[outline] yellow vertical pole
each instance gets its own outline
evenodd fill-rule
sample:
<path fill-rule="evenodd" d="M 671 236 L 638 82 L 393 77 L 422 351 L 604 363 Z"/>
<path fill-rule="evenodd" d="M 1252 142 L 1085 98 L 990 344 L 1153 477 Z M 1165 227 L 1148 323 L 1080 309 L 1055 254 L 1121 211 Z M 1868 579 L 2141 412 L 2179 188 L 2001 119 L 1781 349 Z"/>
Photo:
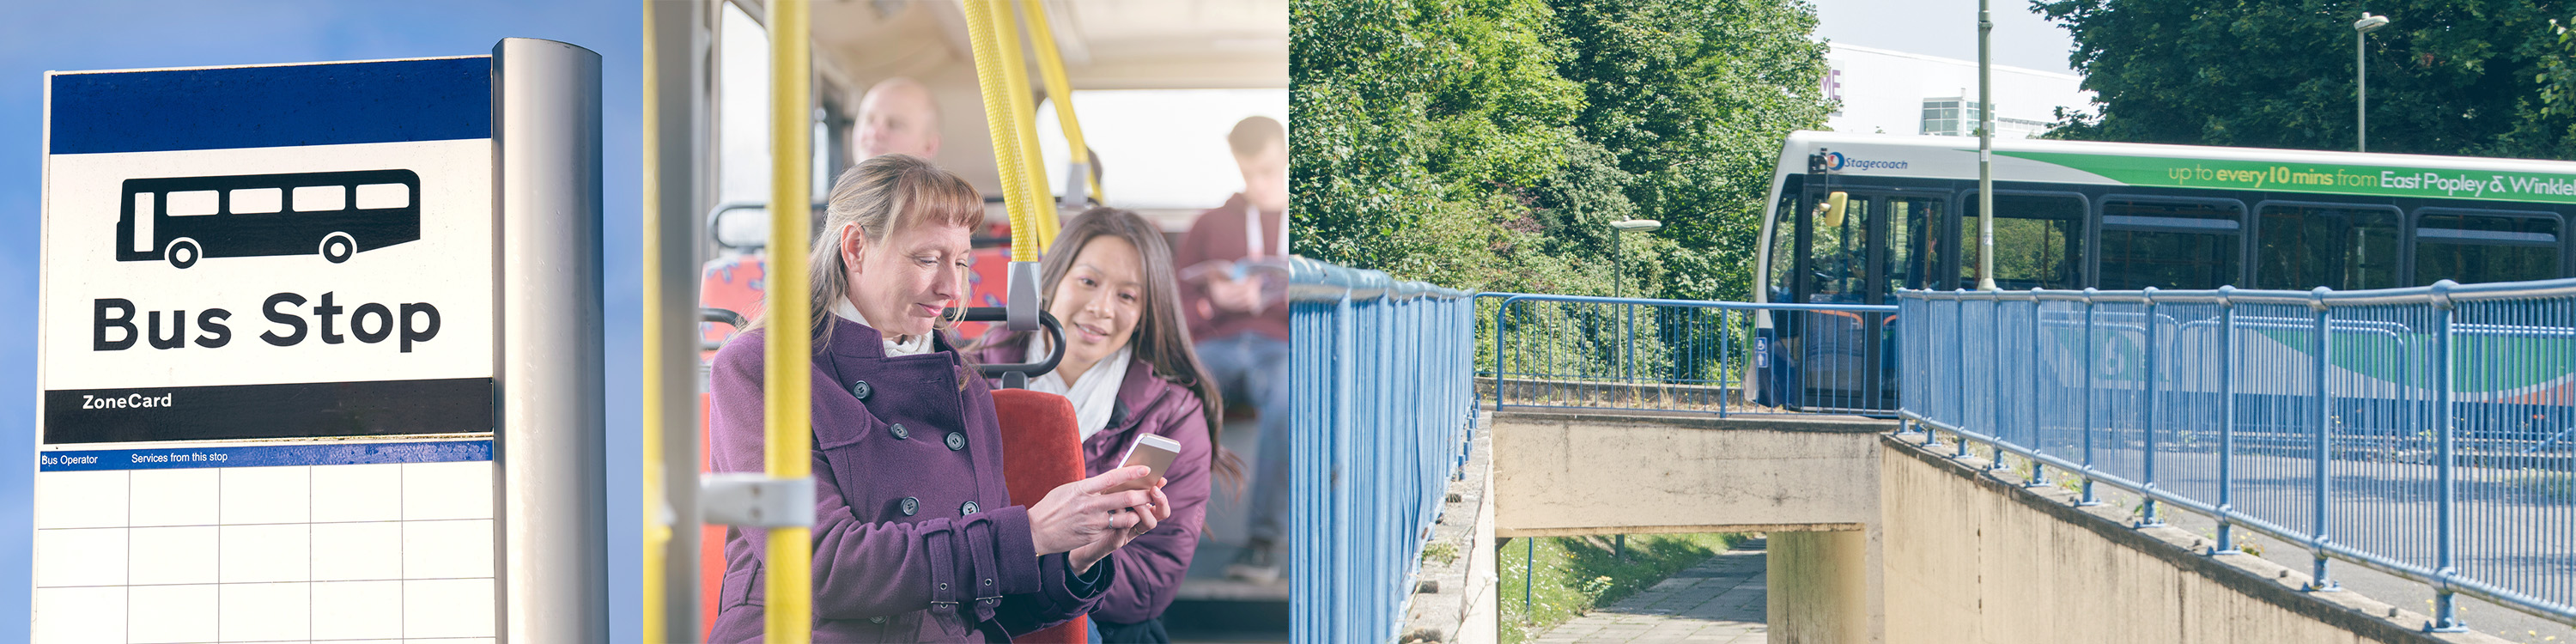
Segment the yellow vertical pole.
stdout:
<path fill-rule="evenodd" d="M 658 122 L 654 21 L 651 0 L 643 1 L 642 86 L 643 224 L 643 321 L 642 391 L 643 411 L 640 453 L 644 504 L 642 534 L 642 585 L 643 621 L 640 633 L 643 642 L 675 642 L 667 633 L 664 606 L 667 589 L 665 585 L 666 550 L 672 531 L 664 516 L 669 511 L 663 492 L 661 390 L 662 352 L 652 345 L 660 338 L 662 327 L 659 311 L 664 294 L 654 276 L 661 262 L 660 213 L 657 136 Z"/>
<path fill-rule="evenodd" d="M 1033 98 L 1030 93 L 1015 12 L 1009 2 L 997 2 L 991 9 L 997 35 L 996 48 L 1001 60 L 1002 81 L 1009 90 L 1004 97 L 1007 102 L 1009 118 L 1014 125 L 1015 144 L 1020 164 L 1016 171 L 1023 173 L 1022 189 L 1028 198 L 1036 243 L 1042 252 L 1053 239 L 1056 232 L 1055 208 L 1036 135 Z M 1004 167 L 1003 172 L 1015 171 Z"/>
<path fill-rule="evenodd" d="M 811 318 L 807 254 L 811 196 L 809 168 L 811 129 L 809 5 L 806 0 L 767 0 L 767 24 L 771 39 L 771 136 L 773 188 L 770 198 L 771 234 L 768 257 L 766 312 L 769 327 L 765 349 L 765 468 L 773 479 L 807 479 L 810 475 L 811 443 L 810 424 Z M 811 639 L 811 527 L 772 527 L 767 530 L 766 641 L 775 644 L 805 644 Z"/>
<path fill-rule="evenodd" d="M 1032 49 L 1039 63 L 1039 70 L 1047 88 L 1056 105 L 1056 113 L 1073 162 L 1090 164 L 1087 144 L 1070 100 L 1072 91 L 1043 4 L 1043 0 L 1020 0 L 1030 34 Z M 1086 174 L 1083 179 L 1094 202 L 1105 203 L 1105 196 L 1096 176 Z"/>
<path fill-rule="evenodd" d="M 1007 95 L 1015 89 L 1024 93 L 1025 85 L 1013 89 L 1005 84 L 998 41 L 1003 33 L 996 26 L 992 0 L 962 0 L 978 82 L 1012 231 L 1012 262 L 1037 262 L 1040 250 L 1031 214 L 1032 205 L 1026 195 L 1017 146 L 1019 122 L 1011 119 Z"/>

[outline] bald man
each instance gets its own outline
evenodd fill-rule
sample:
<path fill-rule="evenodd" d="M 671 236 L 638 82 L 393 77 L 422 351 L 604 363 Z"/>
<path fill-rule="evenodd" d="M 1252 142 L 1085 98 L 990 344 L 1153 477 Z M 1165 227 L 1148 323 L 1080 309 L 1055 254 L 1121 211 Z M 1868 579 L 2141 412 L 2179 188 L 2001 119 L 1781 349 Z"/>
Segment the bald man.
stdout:
<path fill-rule="evenodd" d="M 927 159 L 934 158 L 940 146 L 938 106 L 926 87 L 911 78 L 898 76 L 876 83 L 862 98 L 853 135 L 856 161 L 894 153 L 910 154 Z"/>

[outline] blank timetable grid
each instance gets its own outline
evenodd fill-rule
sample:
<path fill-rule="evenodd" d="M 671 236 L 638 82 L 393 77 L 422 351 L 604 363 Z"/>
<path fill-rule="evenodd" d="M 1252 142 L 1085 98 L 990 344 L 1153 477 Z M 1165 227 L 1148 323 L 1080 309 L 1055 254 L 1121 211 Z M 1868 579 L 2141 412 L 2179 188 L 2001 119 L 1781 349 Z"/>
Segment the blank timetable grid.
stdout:
<path fill-rule="evenodd" d="M 253 642 L 394 642 L 460 644 L 492 642 L 496 631 L 494 471 L 488 439 L 469 441 L 180 447 L 41 453 L 36 492 L 34 586 L 35 642 L 157 644 Z"/>

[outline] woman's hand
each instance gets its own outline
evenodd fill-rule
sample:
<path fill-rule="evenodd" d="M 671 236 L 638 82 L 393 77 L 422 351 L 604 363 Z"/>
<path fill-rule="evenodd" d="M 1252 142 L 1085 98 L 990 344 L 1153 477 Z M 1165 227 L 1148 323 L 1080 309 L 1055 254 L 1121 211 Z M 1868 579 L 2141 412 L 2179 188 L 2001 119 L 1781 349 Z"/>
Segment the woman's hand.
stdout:
<path fill-rule="evenodd" d="M 1145 491 L 1150 493 L 1150 504 L 1143 506 L 1127 508 L 1134 511 L 1121 514 L 1137 515 L 1137 521 L 1126 530 L 1115 531 L 1096 541 L 1076 548 L 1069 553 L 1069 561 L 1075 574 L 1084 574 L 1094 564 L 1135 539 L 1153 530 L 1171 515 L 1171 503 L 1161 489 L 1166 481 L 1158 477 L 1152 487 Z"/>
<path fill-rule="evenodd" d="M 1109 491 L 1151 475 L 1151 469 L 1141 465 L 1115 469 L 1087 479 L 1060 485 L 1028 509 L 1033 540 L 1037 555 L 1068 552 L 1128 531 L 1150 514 L 1120 511 L 1132 507 L 1152 505 L 1161 494 L 1155 489 Z M 1076 568 L 1077 573 L 1089 569 L 1086 562 Z M 1167 507 L 1159 516 L 1168 517 Z"/>

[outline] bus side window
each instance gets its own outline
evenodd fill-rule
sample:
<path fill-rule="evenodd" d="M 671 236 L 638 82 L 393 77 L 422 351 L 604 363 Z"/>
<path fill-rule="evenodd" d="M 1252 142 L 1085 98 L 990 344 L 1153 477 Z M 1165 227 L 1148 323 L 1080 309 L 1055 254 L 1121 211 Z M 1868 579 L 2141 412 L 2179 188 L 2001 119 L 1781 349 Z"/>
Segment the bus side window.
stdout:
<path fill-rule="evenodd" d="M 175 191 L 167 193 L 164 205 L 167 216 L 193 216 L 214 215 L 219 211 L 220 192 L 212 190 L 200 190 L 196 191 Z"/>
<path fill-rule="evenodd" d="M 385 209 L 410 207 L 411 197 L 408 186 L 401 184 L 369 184 L 356 186 L 356 209 Z"/>
<path fill-rule="evenodd" d="M 1996 214 L 1994 221 L 1994 280 L 1998 288 L 2009 290 L 2079 288 L 2081 262 L 2079 256 L 2087 205 L 2082 198 L 2069 195 L 2015 195 L 1998 193 L 1993 198 Z M 1977 195 L 1970 191 L 1963 200 L 1964 208 L 1960 223 L 1962 246 L 1969 250 L 1960 263 L 1960 285 L 1977 284 L 1978 202 Z"/>
<path fill-rule="evenodd" d="M 155 244 L 153 223 L 156 218 L 154 210 L 155 194 L 148 192 L 134 193 L 132 244 L 134 252 L 152 252 Z"/>
<path fill-rule="evenodd" d="M 2414 283 L 2422 286 L 2445 278 L 2460 283 L 2473 283 L 2551 279 L 2559 276 L 2559 222 L 2551 213 L 2513 213 L 2428 208 L 2417 211 Z"/>
<path fill-rule="evenodd" d="M 258 214 L 277 213 L 283 210 L 284 191 L 279 188 L 247 188 L 231 190 L 231 214 Z"/>
<path fill-rule="evenodd" d="M 291 197 L 292 209 L 298 212 L 332 212 L 346 210 L 348 187 L 339 185 L 298 187 L 293 190 Z"/>
<path fill-rule="evenodd" d="M 2387 288 L 2398 286 L 2397 210 L 2383 206 L 2344 206 L 2285 204 L 2263 204 L 2258 210 L 2255 284 L 2259 289 L 2306 290 L 2320 285 L 2339 290 Z"/>
<path fill-rule="evenodd" d="M 2104 202 L 2100 288 L 2111 290 L 2136 290 L 2148 287 L 2163 289 L 2213 289 L 2240 280 L 2242 207 L 2231 202 L 2169 202 L 2115 199 Z"/>

